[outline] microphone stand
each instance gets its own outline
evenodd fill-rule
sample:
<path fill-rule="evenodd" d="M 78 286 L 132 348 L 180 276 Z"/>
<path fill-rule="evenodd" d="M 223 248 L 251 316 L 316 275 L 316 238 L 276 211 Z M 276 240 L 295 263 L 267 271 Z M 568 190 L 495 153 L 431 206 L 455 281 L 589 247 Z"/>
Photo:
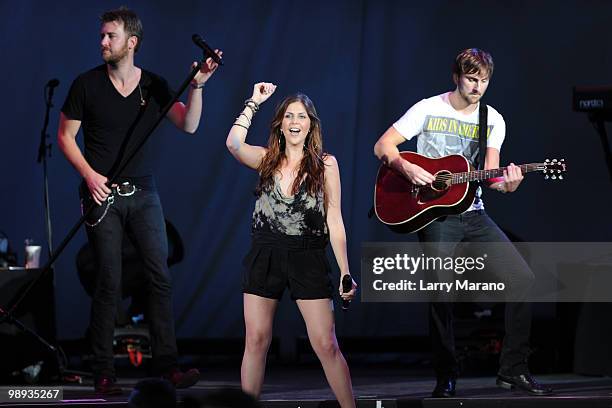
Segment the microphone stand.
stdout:
<path fill-rule="evenodd" d="M 602 146 L 603 151 L 605 160 L 608 168 L 608 173 L 612 182 L 612 152 L 608 138 L 605 125 L 605 121 L 608 120 L 608 121 L 612 120 L 612 116 L 606 116 L 602 114 L 590 114 L 589 119 L 592 123 L 599 135 Z"/>
<path fill-rule="evenodd" d="M 47 129 L 49 122 L 49 115 L 51 107 L 53 107 L 52 100 L 55 86 L 49 84 L 54 80 L 51 80 L 45 87 L 45 99 L 46 109 L 43 127 L 41 131 L 37 162 L 43 164 L 44 199 L 45 219 L 47 239 L 47 247 L 48 257 L 50 257 L 52 253 L 52 231 L 50 211 L 49 198 L 48 174 L 47 157 L 51 157 L 52 143 L 47 144 L 46 142 L 49 137 L 47 133 Z M 60 83 L 57 81 L 56 85 Z"/>
<path fill-rule="evenodd" d="M 63 251 L 76 234 L 90 213 L 97 206 L 94 202 L 90 206 L 83 210 L 83 214 L 64 238 L 55 251 L 51 253 L 48 260 L 41 268 L 41 272 L 22 292 L 19 297 L 8 310 L 0 309 L 0 324 L 7 322 L 14 325 L 26 333 L 31 334 L 38 339 L 49 349 L 49 351 L 55 354 L 59 365 L 60 377 L 65 371 L 65 367 L 61 359 L 59 348 L 54 347 L 45 341 L 30 330 L 26 330 L 25 326 L 13 316 L 16 310 L 29 293 L 42 279 L 51 269 L 53 265 Z M 110 176 L 107 185 L 110 186 L 116 181 L 121 173 L 141 149 L 181 95 L 201 68 L 203 62 L 209 55 L 205 50 L 202 62 L 198 62 L 192 69 L 174 96 L 163 109 L 154 123 L 148 131 L 142 140 L 127 157 L 122 163 L 114 174 Z"/>

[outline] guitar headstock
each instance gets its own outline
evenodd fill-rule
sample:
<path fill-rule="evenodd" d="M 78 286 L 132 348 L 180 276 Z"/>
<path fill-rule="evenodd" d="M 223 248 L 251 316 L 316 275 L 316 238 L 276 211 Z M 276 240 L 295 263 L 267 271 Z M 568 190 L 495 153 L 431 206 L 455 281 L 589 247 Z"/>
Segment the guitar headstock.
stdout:
<path fill-rule="evenodd" d="M 545 179 L 551 179 L 555 180 L 557 179 L 562 180 L 563 176 L 566 171 L 566 165 L 564 159 L 556 160 L 558 159 L 547 159 L 540 165 L 540 169 L 545 175 Z"/>

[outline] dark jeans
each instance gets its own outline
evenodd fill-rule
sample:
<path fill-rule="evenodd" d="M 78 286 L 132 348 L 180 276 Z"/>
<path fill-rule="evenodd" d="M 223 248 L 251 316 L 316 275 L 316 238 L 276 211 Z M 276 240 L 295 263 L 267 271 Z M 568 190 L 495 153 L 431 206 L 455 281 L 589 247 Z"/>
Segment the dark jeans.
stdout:
<path fill-rule="evenodd" d="M 150 282 L 144 289 L 148 295 L 148 314 L 154 369 L 161 374 L 177 365 L 177 352 L 172 309 L 171 280 L 167 266 L 168 248 L 164 218 L 158 192 L 141 190 L 128 197 L 116 196 L 106 215 L 98 225 L 86 228 L 89 241 L 94 251 L 99 268 L 97 272 L 96 281 L 91 310 L 90 333 L 94 359 L 92 367 L 95 377 L 104 376 L 114 377 L 113 344 L 116 311 L 121 291 L 122 239 L 126 232 L 141 256 L 145 272 L 150 276 Z M 89 223 L 98 220 L 102 215 L 107 203 L 95 208 L 88 218 Z"/>
<path fill-rule="evenodd" d="M 424 249 L 430 255 L 441 255 L 448 256 L 453 254 L 459 242 L 509 242 L 507 237 L 482 209 L 451 216 L 436 220 L 418 232 L 419 241 L 428 243 Z M 527 362 L 531 321 L 531 305 L 523 302 L 508 302 L 505 308 L 505 334 L 500 360 L 500 372 L 506 374 L 518 374 L 528 371 Z M 432 302 L 430 306 L 430 333 L 436 374 L 440 377 L 457 375 L 458 365 L 455 350 L 453 323 L 453 304 L 445 302 Z M 508 285 L 524 290 L 533 284 L 534 275 L 522 257 L 512 245 L 502 246 L 496 251 L 488 251 L 487 265 L 494 271 L 496 276 L 503 276 Z"/>

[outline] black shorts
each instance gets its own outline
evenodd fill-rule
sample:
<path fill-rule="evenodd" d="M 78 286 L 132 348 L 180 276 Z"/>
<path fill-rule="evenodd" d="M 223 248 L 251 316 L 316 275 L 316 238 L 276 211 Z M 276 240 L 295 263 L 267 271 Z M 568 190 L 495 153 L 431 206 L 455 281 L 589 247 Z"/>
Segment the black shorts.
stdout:
<path fill-rule="evenodd" d="M 243 260 L 243 265 L 245 269 L 243 276 L 243 292 L 268 298 L 280 300 L 286 287 L 290 288 L 291 299 L 331 299 L 333 295 L 333 288 L 330 277 L 331 269 L 326 255 L 327 237 L 312 237 L 294 236 L 266 233 L 254 233 L 251 248 Z"/>

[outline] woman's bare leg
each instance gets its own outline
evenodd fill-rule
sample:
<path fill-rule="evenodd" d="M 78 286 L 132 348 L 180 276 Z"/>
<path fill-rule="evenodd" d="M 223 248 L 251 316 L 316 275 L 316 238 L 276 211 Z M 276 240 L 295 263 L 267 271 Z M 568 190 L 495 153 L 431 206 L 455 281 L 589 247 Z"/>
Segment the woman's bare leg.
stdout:
<path fill-rule="evenodd" d="M 243 391 L 259 399 L 264 378 L 267 353 L 272 337 L 272 329 L 274 316 L 278 301 L 274 299 L 265 298 L 260 296 L 249 294 L 243 295 L 245 325 L 246 329 L 245 348 L 241 368 L 241 385 Z"/>
<path fill-rule="evenodd" d="M 346 408 L 356 407 L 352 390 L 352 385 L 348 366 L 342 354 L 339 349 L 335 333 L 335 327 L 332 301 L 328 299 L 317 299 L 313 300 L 298 300 L 297 303 L 300 311 L 305 321 L 310 342 L 322 365 L 329 384 L 341 407 Z"/>

